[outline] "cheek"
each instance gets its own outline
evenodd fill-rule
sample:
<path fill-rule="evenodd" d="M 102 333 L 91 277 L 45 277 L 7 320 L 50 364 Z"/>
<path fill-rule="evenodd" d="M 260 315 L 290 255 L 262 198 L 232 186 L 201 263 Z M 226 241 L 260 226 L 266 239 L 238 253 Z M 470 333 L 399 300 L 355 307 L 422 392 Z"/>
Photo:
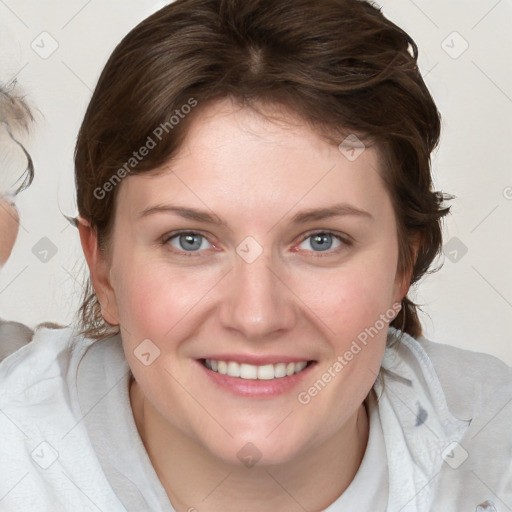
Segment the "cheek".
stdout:
<path fill-rule="evenodd" d="M 331 332 L 344 339 L 357 333 L 374 324 L 379 317 L 390 309 L 392 301 L 396 273 L 397 253 L 390 246 L 387 251 L 376 249 L 358 255 L 345 265 L 338 268 L 320 272 L 303 272 L 299 278 L 293 280 L 297 294 L 308 308 L 312 310 Z"/>
<path fill-rule="evenodd" d="M 169 332 L 179 324 L 207 294 L 211 286 L 211 281 L 216 279 L 203 271 L 199 272 L 189 268 L 177 268 L 160 261 L 155 261 L 148 257 L 142 257 L 138 258 L 134 256 L 123 260 L 122 264 L 118 266 L 114 277 L 116 301 L 121 324 L 138 338 L 148 338 L 158 340 L 166 339 Z"/>

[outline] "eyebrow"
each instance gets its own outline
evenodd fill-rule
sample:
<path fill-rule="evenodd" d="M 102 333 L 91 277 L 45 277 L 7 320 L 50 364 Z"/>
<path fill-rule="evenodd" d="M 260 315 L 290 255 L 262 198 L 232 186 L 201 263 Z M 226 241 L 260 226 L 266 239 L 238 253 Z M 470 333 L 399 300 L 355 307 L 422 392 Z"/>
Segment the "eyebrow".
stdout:
<path fill-rule="evenodd" d="M 368 211 L 360 209 L 348 204 L 341 203 L 329 207 L 317 209 L 311 209 L 300 212 L 294 215 L 291 220 L 291 223 L 296 224 L 325 219 L 327 218 L 343 216 L 352 216 L 370 219 L 373 220 L 373 216 Z"/>
<path fill-rule="evenodd" d="M 298 224 L 335 217 L 350 216 L 358 217 L 373 220 L 373 216 L 367 211 L 355 207 L 345 203 L 340 203 L 329 207 L 308 209 L 297 213 L 291 218 L 291 224 Z M 161 204 L 144 209 L 138 217 L 141 218 L 158 213 L 173 213 L 183 218 L 200 222 L 219 225 L 227 227 L 227 222 L 214 213 L 203 210 L 199 210 L 186 207 L 167 204 Z"/>
<path fill-rule="evenodd" d="M 173 213 L 184 218 L 200 222 L 227 226 L 226 222 L 216 214 L 201 210 L 198 210 L 186 207 L 169 205 L 170 204 L 163 204 L 161 205 L 156 205 L 145 209 L 140 213 L 139 219 L 157 213 Z"/>

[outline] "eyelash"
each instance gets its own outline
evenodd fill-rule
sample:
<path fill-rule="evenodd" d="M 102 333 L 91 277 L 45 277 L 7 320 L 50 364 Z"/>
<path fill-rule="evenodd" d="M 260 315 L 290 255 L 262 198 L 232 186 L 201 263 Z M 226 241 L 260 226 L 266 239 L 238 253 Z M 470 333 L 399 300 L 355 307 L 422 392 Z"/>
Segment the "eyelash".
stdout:
<path fill-rule="evenodd" d="M 307 252 L 317 253 L 315 257 L 321 257 L 330 256 L 338 253 L 342 250 L 353 245 L 353 241 L 349 236 L 334 231 L 326 230 L 314 230 L 308 232 L 303 235 L 298 244 L 299 245 L 309 238 L 316 235 L 323 234 L 331 235 L 343 244 L 335 249 L 324 251 L 312 251 L 308 250 Z M 170 241 L 178 236 L 187 234 L 192 235 L 198 235 L 206 239 L 211 244 L 207 236 L 199 231 L 194 231 L 180 230 L 164 235 L 161 241 L 162 245 L 169 245 Z M 191 251 L 179 250 L 172 247 L 172 251 L 176 254 L 186 257 L 200 257 L 204 251 Z"/>

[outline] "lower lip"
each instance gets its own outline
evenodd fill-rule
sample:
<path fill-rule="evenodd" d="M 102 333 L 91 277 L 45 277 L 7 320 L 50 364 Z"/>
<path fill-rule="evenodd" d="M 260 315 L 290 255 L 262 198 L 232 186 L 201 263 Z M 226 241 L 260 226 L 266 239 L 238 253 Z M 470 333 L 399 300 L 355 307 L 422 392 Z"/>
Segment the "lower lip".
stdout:
<path fill-rule="evenodd" d="M 298 373 L 293 375 L 270 380 L 248 379 L 244 379 L 237 377 L 233 377 L 215 372 L 207 368 L 197 359 L 197 363 L 211 381 L 215 384 L 238 396 L 253 398 L 271 398 L 288 392 L 297 386 L 304 378 L 308 376 L 312 369 L 317 363 L 312 361 L 308 366 Z"/>

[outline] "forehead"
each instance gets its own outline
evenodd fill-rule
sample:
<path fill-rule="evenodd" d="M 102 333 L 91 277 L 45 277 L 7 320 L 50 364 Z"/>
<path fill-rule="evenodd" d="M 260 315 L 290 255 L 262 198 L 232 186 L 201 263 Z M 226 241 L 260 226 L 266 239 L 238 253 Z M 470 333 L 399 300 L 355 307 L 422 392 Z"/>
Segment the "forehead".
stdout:
<path fill-rule="evenodd" d="M 117 200 L 131 217 L 151 204 L 178 201 L 204 208 L 221 209 L 239 217 L 246 211 L 247 216 L 273 213 L 277 215 L 299 203 L 305 209 L 347 201 L 360 209 L 372 210 L 377 216 L 390 205 L 380 176 L 378 152 L 375 147 L 366 147 L 354 160 L 346 150 L 346 143 L 340 150 L 336 144 L 328 142 L 295 114 L 272 106 L 261 112 L 237 105 L 227 99 L 211 103 L 195 114 L 180 150 L 165 166 L 144 174 L 129 176 L 123 183 Z"/>

